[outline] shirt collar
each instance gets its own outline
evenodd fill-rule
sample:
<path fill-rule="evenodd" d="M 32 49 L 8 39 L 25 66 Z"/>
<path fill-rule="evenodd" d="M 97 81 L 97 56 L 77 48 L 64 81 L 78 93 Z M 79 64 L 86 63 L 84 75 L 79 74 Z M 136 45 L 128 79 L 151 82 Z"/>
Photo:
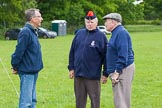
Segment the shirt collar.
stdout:
<path fill-rule="evenodd" d="M 34 26 L 32 26 L 34 25 L 29 22 L 27 22 L 25 23 L 31 25 L 31 26 L 34 30 L 35 31 L 39 31 L 37 30 L 39 29 Z"/>

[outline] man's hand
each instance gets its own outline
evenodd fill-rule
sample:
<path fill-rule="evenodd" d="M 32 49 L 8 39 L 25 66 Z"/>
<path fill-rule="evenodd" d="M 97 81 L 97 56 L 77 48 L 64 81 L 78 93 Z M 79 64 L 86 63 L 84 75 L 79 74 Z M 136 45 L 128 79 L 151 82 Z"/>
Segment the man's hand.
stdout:
<path fill-rule="evenodd" d="M 69 78 L 72 79 L 74 78 L 74 70 L 70 70 L 69 73 Z"/>
<path fill-rule="evenodd" d="M 12 74 L 18 74 L 16 70 L 12 69 Z"/>
<path fill-rule="evenodd" d="M 119 79 L 119 73 L 115 71 L 115 72 L 110 74 L 109 76 L 112 82 L 112 84 L 113 86 L 120 81 L 119 80 L 118 77 Z"/>
<path fill-rule="evenodd" d="M 104 85 L 107 81 L 107 77 L 103 75 L 101 78 L 102 85 L 103 83 Z"/>

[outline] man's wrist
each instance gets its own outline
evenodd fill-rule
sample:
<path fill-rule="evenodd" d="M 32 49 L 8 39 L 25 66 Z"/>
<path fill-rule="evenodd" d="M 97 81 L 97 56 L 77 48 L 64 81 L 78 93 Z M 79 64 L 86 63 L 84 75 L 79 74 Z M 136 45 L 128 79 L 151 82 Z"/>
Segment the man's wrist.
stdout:
<path fill-rule="evenodd" d="M 17 69 L 12 67 L 11 69 L 15 71 L 17 71 Z"/>
<path fill-rule="evenodd" d="M 104 72 L 103 71 L 103 76 L 108 77 L 108 74 Z"/>
<path fill-rule="evenodd" d="M 116 73 L 120 74 L 122 72 L 118 70 L 115 70 L 115 74 Z"/>

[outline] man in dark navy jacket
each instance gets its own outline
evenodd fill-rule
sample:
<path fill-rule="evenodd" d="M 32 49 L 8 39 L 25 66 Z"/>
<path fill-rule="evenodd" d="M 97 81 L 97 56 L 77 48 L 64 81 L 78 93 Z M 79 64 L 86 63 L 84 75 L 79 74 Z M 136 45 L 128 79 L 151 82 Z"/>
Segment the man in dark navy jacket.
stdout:
<path fill-rule="evenodd" d="M 20 79 L 20 91 L 19 108 L 35 108 L 37 100 L 36 99 L 36 82 L 38 77 L 38 73 L 43 67 L 42 57 L 41 48 L 39 41 L 38 42 L 37 28 L 40 26 L 43 19 L 38 9 L 29 9 L 25 11 L 25 17 L 27 22 L 19 34 L 15 52 L 12 55 L 11 61 L 13 72 L 13 74 L 18 74 Z"/>
<path fill-rule="evenodd" d="M 106 53 L 107 39 L 105 35 L 100 31 L 97 28 L 98 20 L 95 14 L 91 11 L 90 10 L 85 18 L 85 24 L 86 28 L 80 29 L 76 34 L 74 39 L 73 40 L 70 51 L 69 56 L 69 63 L 68 67 L 69 71 L 69 76 L 72 80 L 74 77 L 74 88 L 76 100 L 76 108 L 86 108 L 87 96 L 88 95 L 89 95 L 91 102 L 91 108 L 99 108 L 100 106 L 100 81 L 102 70 L 103 67 L 103 74 L 105 74 L 106 68 L 106 61 L 105 63 Z"/>
<path fill-rule="evenodd" d="M 102 18 L 105 19 L 105 25 L 108 31 L 110 31 L 112 34 L 108 43 L 107 52 L 107 60 L 106 58 L 107 64 L 107 68 L 106 75 L 103 77 L 102 78 L 103 83 L 106 83 L 106 80 L 108 76 L 109 76 L 112 82 L 113 90 L 114 94 L 114 98 L 115 108 L 130 108 L 131 87 L 135 69 L 134 58 L 134 53 L 132 47 L 132 43 L 131 38 L 127 30 L 121 25 L 122 19 L 121 15 L 117 13 L 111 13 L 107 15 Z"/>

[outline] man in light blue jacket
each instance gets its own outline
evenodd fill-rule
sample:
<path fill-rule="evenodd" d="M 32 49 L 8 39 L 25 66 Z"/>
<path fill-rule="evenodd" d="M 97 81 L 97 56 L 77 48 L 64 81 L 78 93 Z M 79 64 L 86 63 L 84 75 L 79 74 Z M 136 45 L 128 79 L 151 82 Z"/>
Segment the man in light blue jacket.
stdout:
<path fill-rule="evenodd" d="M 37 100 L 36 99 L 36 83 L 38 76 L 39 71 L 43 68 L 42 56 L 40 43 L 39 42 L 37 32 L 37 28 L 40 26 L 43 19 L 38 9 L 29 9 L 25 11 L 25 17 L 27 22 L 26 23 L 22 30 L 21 30 L 19 34 L 15 51 L 12 55 L 11 58 L 11 63 L 13 71 L 13 74 L 18 74 L 20 79 L 20 93 L 19 104 L 19 108 L 35 108 Z"/>
<path fill-rule="evenodd" d="M 122 18 L 120 14 L 116 13 L 110 13 L 103 17 L 104 20 L 105 18 L 105 25 L 108 31 L 110 31 L 112 34 L 109 40 L 107 48 L 107 56 L 106 54 L 107 68 L 106 74 L 103 78 L 102 76 L 102 82 L 105 83 L 106 83 L 108 75 L 109 76 L 112 82 L 112 85 L 114 94 L 114 98 L 115 108 L 130 108 L 131 89 L 132 82 L 135 69 L 134 58 L 134 53 L 133 51 L 131 38 L 129 33 L 128 32 L 121 23 L 122 22 Z"/>

